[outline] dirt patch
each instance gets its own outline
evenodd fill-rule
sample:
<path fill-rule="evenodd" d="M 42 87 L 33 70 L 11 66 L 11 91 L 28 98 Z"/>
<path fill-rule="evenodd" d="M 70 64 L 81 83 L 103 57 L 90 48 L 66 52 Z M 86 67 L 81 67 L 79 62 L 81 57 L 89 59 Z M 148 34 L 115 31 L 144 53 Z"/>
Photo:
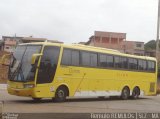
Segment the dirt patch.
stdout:
<path fill-rule="evenodd" d="M 158 81 L 157 84 L 157 94 L 160 94 L 160 81 Z"/>
<path fill-rule="evenodd" d="M 0 64 L 0 83 L 6 83 L 8 78 L 8 66 L 4 66 Z M 8 54 L 7 52 L 0 51 L 0 59 L 1 59 L 3 55 Z"/>
<path fill-rule="evenodd" d="M 8 78 L 8 67 L 0 65 L 0 83 L 6 83 Z"/>

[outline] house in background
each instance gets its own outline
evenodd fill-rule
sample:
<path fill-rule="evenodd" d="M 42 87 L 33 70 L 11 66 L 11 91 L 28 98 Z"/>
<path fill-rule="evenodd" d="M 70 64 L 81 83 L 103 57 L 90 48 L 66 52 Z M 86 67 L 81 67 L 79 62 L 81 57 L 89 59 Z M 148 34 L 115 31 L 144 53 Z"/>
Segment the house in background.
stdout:
<path fill-rule="evenodd" d="M 123 41 L 120 46 L 122 47 L 120 48 L 124 50 L 122 51 L 127 54 L 131 54 L 135 55 L 144 56 L 145 54 L 144 46 L 144 42 L 132 41 Z"/>
<path fill-rule="evenodd" d="M 88 45 L 99 47 L 102 47 L 112 49 L 121 50 L 121 48 L 120 44 L 124 41 L 125 41 L 126 37 L 126 33 L 109 32 L 108 32 L 96 31 L 95 30 L 94 35 L 92 35 L 89 39 L 89 41 L 85 44 Z"/>
<path fill-rule="evenodd" d="M 48 40 L 45 38 L 33 38 L 32 36 L 28 37 L 22 37 L 12 36 L 14 37 L 8 36 L 2 36 L 2 40 L 3 44 L 2 50 L 9 52 L 13 52 L 17 45 L 18 44 L 23 43 L 38 42 L 47 42 L 45 41 L 49 42 L 58 43 L 63 43 L 63 42 L 55 40 Z"/>
<path fill-rule="evenodd" d="M 144 42 L 132 41 L 126 41 L 126 33 L 111 32 L 95 31 L 93 36 L 90 37 L 88 42 L 85 43 L 85 45 L 89 45 L 98 47 L 102 47 L 112 49 L 114 49 L 124 53 L 138 55 L 144 55 Z"/>
<path fill-rule="evenodd" d="M 4 47 L 4 43 L 1 39 L 0 41 L 0 51 L 3 51 Z"/>
<path fill-rule="evenodd" d="M 156 57 L 156 50 L 153 50 L 149 49 L 151 50 L 146 50 L 145 53 L 146 56 Z M 160 52 L 159 54 L 159 58 L 157 59 L 160 59 Z"/>
<path fill-rule="evenodd" d="M 4 49 L 2 50 L 9 52 L 13 52 L 15 48 L 18 43 L 23 37 L 19 37 L 13 36 L 14 37 L 10 36 L 2 36 L 2 40 L 4 43 Z"/>

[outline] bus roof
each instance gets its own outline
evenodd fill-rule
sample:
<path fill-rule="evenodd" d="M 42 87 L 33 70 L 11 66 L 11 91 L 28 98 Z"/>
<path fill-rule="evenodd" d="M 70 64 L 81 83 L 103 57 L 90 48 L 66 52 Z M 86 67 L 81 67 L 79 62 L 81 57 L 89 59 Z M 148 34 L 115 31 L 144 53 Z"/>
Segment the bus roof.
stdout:
<path fill-rule="evenodd" d="M 98 52 L 103 53 L 112 54 L 122 56 L 136 58 L 143 59 L 152 60 L 156 61 L 156 58 L 147 56 L 140 56 L 128 54 L 123 53 L 117 50 L 110 49 L 98 47 L 84 45 L 78 44 L 63 44 L 59 43 L 43 42 L 34 42 L 30 43 L 23 43 L 18 45 L 49 45 L 60 46 L 68 48 L 83 50 Z"/>

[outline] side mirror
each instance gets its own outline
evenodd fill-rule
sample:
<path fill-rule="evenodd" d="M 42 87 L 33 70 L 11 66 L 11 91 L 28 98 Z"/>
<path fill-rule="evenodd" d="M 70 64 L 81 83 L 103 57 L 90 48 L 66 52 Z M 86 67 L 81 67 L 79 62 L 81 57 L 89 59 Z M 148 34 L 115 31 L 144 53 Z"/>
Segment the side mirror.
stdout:
<path fill-rule="evenodd" d="M 3 65 L 9 66 L 8 65 L 10 64 L 6 62 L 8 61 L 6 60 L 10 60 L 9 59 L 11 55 L 12 54 L 5 54 L 5 56 L 4 54 L 0 60 L 0 64 Z"/>
<path fill-rule="evenodd" d="M 37 58 L 43 55 L 41 54 L 33 54 L 31 60 L 31 65 L 35 64 Z"/>

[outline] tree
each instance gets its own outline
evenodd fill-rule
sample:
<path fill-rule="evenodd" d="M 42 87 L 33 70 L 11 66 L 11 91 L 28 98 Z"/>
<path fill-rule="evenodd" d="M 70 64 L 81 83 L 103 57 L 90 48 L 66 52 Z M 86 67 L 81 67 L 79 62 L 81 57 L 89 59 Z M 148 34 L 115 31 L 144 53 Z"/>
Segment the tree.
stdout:
<path fill-rule="evenodd" d="M 145 42 L 144 49 L 147 50 L 155 50 L 156 48 L 156 41 L 154 40 L 152 40 L 148 42 L 146 44 Z"/>

